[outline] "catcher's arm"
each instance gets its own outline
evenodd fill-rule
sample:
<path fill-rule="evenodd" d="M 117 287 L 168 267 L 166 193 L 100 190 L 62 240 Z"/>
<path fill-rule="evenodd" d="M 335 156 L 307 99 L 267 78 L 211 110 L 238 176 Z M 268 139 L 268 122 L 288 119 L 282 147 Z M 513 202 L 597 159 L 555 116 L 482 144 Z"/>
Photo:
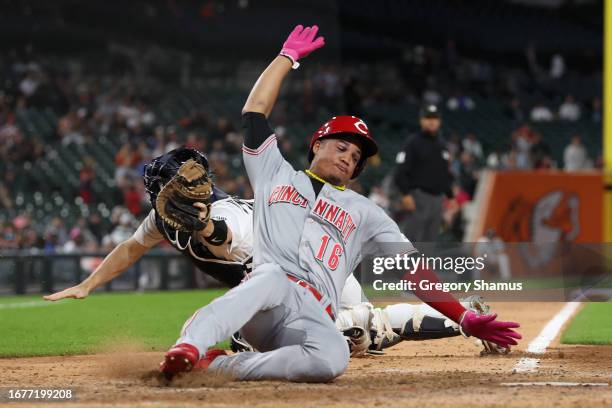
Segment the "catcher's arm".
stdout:
<path fill-rule="evenodd" d="M 87 297 L 92 290 L 110 281 L 120 275 L 142 257 L 150 248 L 142 245 L 136 241 L 135 237 L 131 237 L 117 246 L 113 251 L 108 254 L 103 261 L 89 277 L 79 284 L 56 293 L 42 297 L 46 300 L 55 301 L 67 298 L 72 298 L 81 299 Z"/>
<path fill-rule="evenodd" d="M 209 220 L 203 230 L 199 231 L 199 234 L 202 239 L 202 242 L 217 256 L 225 255 L 229 251 L 229 247 L 226 248 L 226 244 L 232 243 L 232 232 L 226 222 L 221 220 L 209 219 Z M 198 202 L 192 205 L 197 208 L 199 212 L 199 218 L 202 219 L 210 218 L 208 214 L 209 208 L 206 204 Z M 222 252 L 218 250 L 223 249 Z"/>

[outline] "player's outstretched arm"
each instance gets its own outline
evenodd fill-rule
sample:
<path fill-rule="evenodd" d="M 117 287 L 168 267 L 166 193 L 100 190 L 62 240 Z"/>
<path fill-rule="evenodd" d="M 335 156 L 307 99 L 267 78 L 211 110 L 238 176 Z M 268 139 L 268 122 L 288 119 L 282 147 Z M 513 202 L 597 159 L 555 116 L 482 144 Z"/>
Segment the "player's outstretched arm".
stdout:
<path fill-rule="evenodd" d="M 111 252 L 107 255 L 103 261 L 89 277 L 79 284 L 56 293 L 42 297 L 46 300 L 53 301 L 69 298 L 81 299 L 87 297 L 92 290 L 110 281 L 121 274 L 143 256 L 150 248 L 142 245 L 136 241 L 135 237 L 132 237 L 120 244 Z"/>
<path fill-rule="evenodd" d="M 508 348 L 509 346 L 518 344 L 516 340 L 523 338 L 520 334 L 513 330 L 520 327 L 519 323 L 499 321 L 496 314 L 486 315 L 477 315 L 474 311 L 466 310 L 452 294 L 438 290 L 432 290 L 426 291 L 421 289 L 419 284 L 414 292 L 419 298 L 452 320 L 459 324 L 462 333 L 476 337 L 480 339 L 492 342 L 501 347 Z M 416 280 L 426 280 L 432 283 L 436 283 L 440 281 L 432 270 L 422 268 L 416 271 L 415 276 Z"/>
<path fill-rule="evenodd" d="M 297 25 L 287 38 L 280 53 L 262 73 L 253 87 L 242 110 L 243 114 L 249 112 L 261 113 L 268 117 L 272 110 L 276 101 L 283 80 L 293 66 L 298 66 L 297 61 L 302 58 L 308 55 L 315 50 L 322 47 L 325 43 L 323 37 L 319 37 L 315 39 L 318 29 L 317 25 L 305 28 L 301 25 Z"/>

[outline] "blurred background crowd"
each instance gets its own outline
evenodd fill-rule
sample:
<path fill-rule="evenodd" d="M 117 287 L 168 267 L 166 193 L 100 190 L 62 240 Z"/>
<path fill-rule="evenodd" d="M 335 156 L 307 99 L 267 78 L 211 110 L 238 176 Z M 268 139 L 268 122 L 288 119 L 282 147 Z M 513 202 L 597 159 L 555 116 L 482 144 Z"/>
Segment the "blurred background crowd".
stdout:
<path fill-rule="evenodd" d="M 411 133 L 418 129 L 418 107 L 427 102 L 441 107 L 443 139 L 450 157 L 454 197 L 445 199 L 443 237 L 461 240 L 461 211 L 475 196 L 481 171 L 590 171 L 602 168 L 602 1 L 470 1 L 296 2 L 290 6 L 269 1 L 87 2 L 87 6 L 69 2 L 3 1 L 2 32 L 7 40 L 0 48 L 0 250 L 27 249 L 44 253 L 107 252 L 131 235 L 151 208 L 142 183 L 143 167 L 153 158 L 183 144 L 207 153 L 218 186 L 232 194 L 248 198 L 253 196 L 242 164 L 240 111 L 256 75 L 275 54 L 280 42 L 295 21 L 317 22 L 328 39 L 326 50 L 293 72 L 270 119 L 285 157 L 298 169 L 305 169 L 308 140 L 320 124 L 337 113 L 363 116 L 382 150 L 371 160 L 363 176 L 350 187 L 375 201 L 397 219 L 401 214 L 392 177 L 396 154 Z M 292 15 L 291 19 L 277 21 L 278 15 Z"/>

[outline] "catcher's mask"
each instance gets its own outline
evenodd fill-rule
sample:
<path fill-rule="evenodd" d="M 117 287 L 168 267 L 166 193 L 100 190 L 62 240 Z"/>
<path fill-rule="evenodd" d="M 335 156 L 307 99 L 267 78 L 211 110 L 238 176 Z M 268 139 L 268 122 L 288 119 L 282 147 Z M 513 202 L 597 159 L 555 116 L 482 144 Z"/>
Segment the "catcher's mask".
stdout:
<path fill-rule="evenodd" d="M 176 174 L 181 165 L 190 159 L 194 160 L 205 168 L 209 174 L 209 167 L 207 158 L 204 154 L 194 149 L 180 147 L 155 158 L 151 162 L 145 166 L 144 173 L 144 186 L 149 195 L 152 208 L 156 208 L 156 202 L 158 194 L 162 187 L 172 179 Z"/>

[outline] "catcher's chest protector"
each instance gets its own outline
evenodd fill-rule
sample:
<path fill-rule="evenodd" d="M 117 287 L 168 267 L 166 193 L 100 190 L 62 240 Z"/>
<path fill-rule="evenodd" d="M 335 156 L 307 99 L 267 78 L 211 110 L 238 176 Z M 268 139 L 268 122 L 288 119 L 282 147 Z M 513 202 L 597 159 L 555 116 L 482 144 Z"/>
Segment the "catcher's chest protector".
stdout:
<path fill-rule="evenodd" d="M 245 264 L 237 262 L 233 262 L 217 257 L 204 245 L 198 242 L 192 241 L 191 233 L 183 232 L 174 230 L 156 215 L 156 225 L 170 243 L 185 256 L 189 258 L 198 269 L 230 287 L 237 286 L 245 276 L 248 271 Z"/>

